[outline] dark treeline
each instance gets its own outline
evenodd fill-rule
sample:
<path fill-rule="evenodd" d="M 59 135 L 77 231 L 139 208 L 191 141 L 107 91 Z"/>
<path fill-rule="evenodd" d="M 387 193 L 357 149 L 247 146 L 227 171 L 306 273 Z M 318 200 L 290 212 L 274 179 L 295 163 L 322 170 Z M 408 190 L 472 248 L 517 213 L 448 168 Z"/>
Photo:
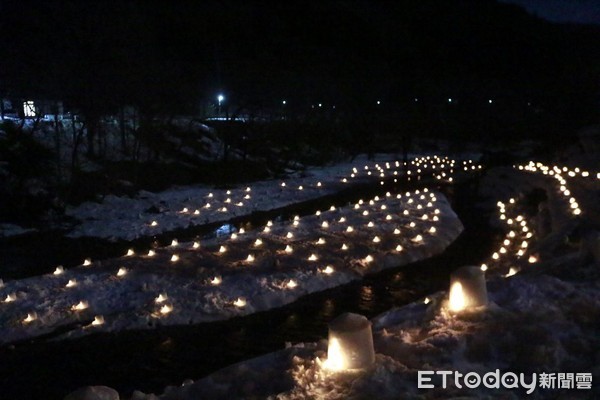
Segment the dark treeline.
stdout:
<path fill-rule="evenodd" d="M 3 95 L 38 96 L 63 100 L 91 119 L 114 110 L 122 104 L 137 105 L 145 114 L 195 112 L 202 99 L 211 99 L 222 89 L 234 103 L 260 107 L 274 107 L 286 98 L 289 108 L 301 110 L 319 102 L 351 114 L 371 109 L 377 98 L 395 112 L 403 112 L 415 96 L 427 104 L 453 97 L 464 105 L 484 103 L 491 97 L 499 104 L 523 104 L 527 101 L 580 122 L 590 117 L 598 87 L 599 30 L 595 27 L 560 26 L 534 18 L 518 7 L 489 0 L 335 1 L 290 1 L 274 2 L 252 1 L 87 1 L 5 1 L 1 11 L 3 44 L 0 48 L 1 73 L 0 89 Z"/>
<path fill-rule="evenodd" d="M 136 105 L 144 115 L 195 113 L 202 101 L 213 99 L 218 91 L 225 91 L 231 102 L 249 107 L 276 107 L 286 98 L 288 111 L 303 113 L 313 104 L 335 105 L 338 115 L 354 116 L 372 110 L 376 100 L 382 100 L 383 109 L 395 117 L 417 123 L 428 115 L 415 115 L 413 99 L 418 98 L 424 106 L 438 104 L 451 97 L 470 113 L 486 107 L 488 98 L 493 98 L 499 109 L 521 110 L 526 102 L 556 118 L 585 124 L 591 117 L 598 91 L 600 39 L 598 28 L 554 25 L 529 15 L 516 6 L 490 0 L 332 1 L 296 1 L 274 2 L 252 1 L 87 1 L 5 1 L 1 9 L 2 29 L 0 92 L 3 96 L 38 96 L 63 100 L 93 123 L 101 114 L 116 113 L 120 105 Z M 419 113 L 438 114 L 447 110 L 430 108 Z"/>
<path fill-rule="evenodd" d="M 227 99 L 223 107 L 227 115 L 276 115 L 277 124 L 216 125 L 226 149 L 236 147 L 265 159 L 292 158 L 303 148 L 313 151 L 305 159 L 324 162 L 341 149 L 343 154 L 408 149 L 416 136 L 451 139 L 458 147 L 465 141 L 494 142 L 524 138 L 552 139 L 555 144 L 568 139 L 575 129 L 597 121 L 600 68 L 600 26 L 559 25 L 538 19 L 517 6 L 490 0 L 411 0 L 263 1 L 259 0 L 145 1 L 14 0 L 0 2 L 0 97 L 19 100 L 38 99 L 61 102 L 79 117 L 78 133 L 73 125 L 74 149 L 71 181 L 77 184 L 77 140 L 86 141 L 88 156 L 101 159 L 102 118 L 107 115 L 124 117 L 126 107 L 136 110 L 137 122 L 123 133 L 123 154 L 135 156 L 140 140 L 153 149 L 152 157 L 159 157 L 167 148 L 159 141 L 166 122 L 178 115 L 201 116 L 204 108 L 216 108 L 216 93 L 223 93 Z M 266 144 L 280 152 L 270 154 Z M 314 148 L 327 151 L 315 156 Z"/>

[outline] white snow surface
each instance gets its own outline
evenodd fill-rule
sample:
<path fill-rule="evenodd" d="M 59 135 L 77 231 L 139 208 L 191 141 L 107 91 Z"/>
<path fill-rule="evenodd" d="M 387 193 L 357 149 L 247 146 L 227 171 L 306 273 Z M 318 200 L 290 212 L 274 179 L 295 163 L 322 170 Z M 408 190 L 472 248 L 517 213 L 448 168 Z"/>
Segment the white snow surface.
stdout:
<path fill-rule="evenodd" d="M 402 162 L 394 161 L 392 155 L 380 154 L 372 161 L 367 161 L 363 156 L 350 163 L 342 163 L 327 167 L 308 168 L 303 173 L 292 176 L 284 180 L 268 180 L 229 189 L 216 189 L 204 186 L 192 186 L 180 187 L 157 193 L 142 191 L 134 198 L 110 195 L 105 197 L 102 203 L 88 202 L 66 210 L 66 214 L 81 221 L 67 236 L 72 237 L 97 237 L 113 240 L 131 240 L 145 236 L 150 236 L 173 230 L 220 221 L 224 222 L 232 218 L 247 215 L 257 211 L 271 210 L 335 193 L 355 183 L 376 182 L 385 179 L 395 179 L 403 174 L 404 168 Z M 434 169 L 438 180 L 453 180 L 452 176 L 458 173 L 468 173 L 481 168 L 470 161 L 462 161 L 459 168 L 455 160 L 430 156 L 411 160 L 409 167 L 409 174 L 416 179 L 423 173 Z"/>
<path fill-rule="evenodd" d="M 264 228 L 198 243 L 176 243 L 172 246 L 154 249 L 155 255 L 142 254 L 88 263 L 66 271 L 57 270 L 54 274 L 6 282 L 0 289 L 0 343 L 9 343 L 51 333 L 59 328 L 68 331 L 59 338 L 78 336 L 100 331 L 116 331 L 126 329 L 147 329 L 159 325 L 191 324 L 225 319 L 281 306 L 291 302 L 306 294 L 340 285 L 385 268 L 401 266 L 442 252 L 462 231 L 463 226 L 442 194 L 423 189 L 412 193 L 388 194 L 345 207 L 325 210 L 319 214 L 271 224 Z"/>
<path fill-rule="evenodd" d="M 595 380 L 600 376 L 598 357 L 600 330 L 596 323 L 600 310 L 598 267 L 568 257 L 552 265 L 559 270 L 577 268 L 582 273 L 591 274 L 596 279 L 570 282 L 540 272 L 537 265 L 524 273 L 508 278 L 494 278 L 488 284 L 490 303 L 487 308 L 456 315 L 448 312 L 445 291 L 429 296 L 429 304 L 420 301 L 382 314 L 373 319 L 374 341 L 377 361 L 367 370 L 340 372 L 330 371 L 322 364 L 327 355 L 327 342 L 301 344 L 226 368 L 196 382 L 179 387 L 168 387 L 160 399 L 169 400 L 261 398 L 280 399 L 326 398 L 331 399 L 479 399 L 488 398 L 501 399 L 596 398 L 600 392 L 596 382 L 591 389 L 544 389 L 539 387 L 529 396 L 518 390 L 457 387 L 451 379 L 447 388 L 441 389 L 441 380 L 432 380 L 438 388 L 427 390 L 417 388 L 418 371 L 442 370 L 479 373 L 480 377 L 492 371 L 525 373 L 527 382 L 531 381 L 531 373 L 583 372 L 592 373 Z M 138 391 L 132 399 L 151 399 Z"/>
<path fill-rule="evenodd" d="M 597 233 L 584 236 L 580 243 L 567 243 L 566 238 L 580 227 L 598 224 L 598 205 L 593 199 L 600 189 L 598 180 L 569 176 L 565 185 L 577 196 L 584 218 L 575 216 L 563 188 L 552 177 L 501 167 L 489 172 L 481 183 L 481 192 L 488 194 L 500 212 L 496 224 L 507 232 L 497 251 L 485 260 L 489 301 L 488 306 L 456 313 L 448 312 L 448 292 L 437 292 L 420 301 L 390 310 L 372 319 L 376 360 L 370 368 L 358 371 L 332 372 L 323 365 L 327 355 L 326 339 L 318 343 L 300 343 L 282 350 L 228 367 L 195 382 L 186 381 L 184 385 L 169 387 L 157 398 L 137 391 L 132 398 L 138 400 L 159 398 L 165 400 L 266 398 L 273 399 L 297 399 L 316 398 L 339 399 L 591 399 L 600 398 L 600 324 L 600 260 L 597 256 L 597 241 L 586 242 L 586 237 L 598 238 Z M 458 388 L 450 378 L 447 388 L 442 388 L 440 379 L 434 379 L 435 389 L 417 389 L 418 371 L 442 371 L 477 372 L 480 376 L 493 371 L 524 373 L 528 383 L 536 372 L 538 385 L 531 395 L 516 389 Z M 593 378 L 591 389 L 548 389 L 539 387 L 540 373 L 590 373 Z M 531 189 L 541 189 L 548 195 L 544 205 L 549 211 L 546 217 L 528 217 L 521 202 Z"/>

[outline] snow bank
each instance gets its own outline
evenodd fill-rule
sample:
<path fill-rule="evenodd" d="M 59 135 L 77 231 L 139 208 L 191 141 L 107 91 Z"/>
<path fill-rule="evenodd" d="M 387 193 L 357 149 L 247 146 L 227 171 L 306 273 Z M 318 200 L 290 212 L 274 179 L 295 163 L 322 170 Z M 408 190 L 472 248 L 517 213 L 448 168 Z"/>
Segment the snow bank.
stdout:
<path fill-rule="evenodd" d="M 68 270 L 57 268 L 54 274 L 7 282 L 0 290 L 0 343 L 8 343 L 50 333 L 60 328 L 69 332 L 61 337 L 72 337 L 100 331 L 114 331 L 126 329 L 146 329 L 161 325 L 191 324 L 225 319 L 281 306 L 291 302 L 306 294 L 337 286 L 385 268 L 401 266 L 440 253 L 459 235 L 463 228 L 461 223 L 442 194 L 425 189 L 411 193 L 388 194 L 341 208 L 333 207 L 316 215 L 274 223 L 250 232 L 237 232 L 201 243 L 175 243 L 168 247 L 152 249 L 147 253 L 94 262 L 87 259 L 82 266 Z"/>
<path fill-rule="evenodd" d="M 251 185 L 229 189 L 216 189 L 200 186 L 187 186 L 156 193 L 142 191 L 135 198 L 107 196 L 102 203 L 86 202 L 77 207 L 67 209 L 66 214 L 82 222 L 67 235 L 71 237 L 98 237 L 114 240 L 120 239 L 131 240 L 177 229 L 217 222 L 225 222 L 232 218 L 247 215 L 257 211 L 266 211 L 333 194 L 355 183 L 377 182 L 387 179 L 396 179 L 404 174 L 405 168 L 402 162 L 391 161 L 391 156 L 381 155 L 374 161 L 357 160 L 353 163 L 345 163 L 323 168 L 309 168 L 300 175 L 284 180 L 257 182 Z M 482 167 L 470 161 L 458 161 L 445 158 L 427 156 L 413 159 L 405 169 L 410 178 L 418 179 L 431 176 L 435 179 L 452 182 L 456 176 L 477 171 Z"/>
<path fill-rule="evenodd" d="M 594 280 L 566 281 L 539 272 L 539 265 L 526 272 L 509 278 L 494 278 L 488 283 L 491 303 L 487 308 L 461 314 L 448 313 L 446 292 L 440 292 L 428 297 L 428 304 L 422 301 L 389 311 L 373 319 L 376 360 L 373 366 L 365 370 L 333 373 L 324 367 L 323 362 L 327 355 L 326 342 L 299 345 L 226 368 L 194 383 L 179 387 L 171 387 L 159 398 L 166 400 L 186 400 L 199 398 L 228 399 L 252 397 L 282 399 L 324 398 L 331 399 L 361 399 L 365 398 L 394 399 L 480 398 L 521 399 L 526 393 L 517 390 L 457 387 L 452 379 L 443 390 L 440 381 L 433 379 L 436 389 L 418 389 L 418 371 L 442 371 L 477 372 L 480 376 L 496 370 L 527 374 L 529 383 L 532 373 L 592 373 L 596 380 L 600 373 L 597 350 L 600 328 L 595 322 L 600 316 L 600 272 L 593 266 L 564 258 L 559 268 L 569 270 L 575 268 L 594 275 Z M 560 398 L 595 398 L 600 392 L 596 383 L 592 389 L 548 389 L 539 387 L 528 397 L 533 399 Z M 138 391 L 136 399 L 145 399 Z"/>

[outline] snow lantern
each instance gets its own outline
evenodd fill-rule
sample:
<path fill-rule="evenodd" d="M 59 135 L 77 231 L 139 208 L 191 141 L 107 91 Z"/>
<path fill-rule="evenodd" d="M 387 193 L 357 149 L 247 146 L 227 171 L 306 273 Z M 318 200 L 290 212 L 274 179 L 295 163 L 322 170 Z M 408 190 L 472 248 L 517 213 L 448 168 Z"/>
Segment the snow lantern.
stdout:
<path fill-rule="evenodd" d="M 449 303 L 449 309 L 454 312 L 458 312 L 471 307 L 485 306 L 488 302 L 485 275 L 481 268 L 476 266 L 465 266 L 458 269 L 451 274 L 450 282 Z"/>
<path fill-rule="evenodd" d="M 361 315 L 352 313 L 344 313 L 329 323 L 328 350 L 326 365 L 327 369 L 336 370 L 356 369 L 369 367 L 375 360 L 371 323 L 367 318 Z"/>

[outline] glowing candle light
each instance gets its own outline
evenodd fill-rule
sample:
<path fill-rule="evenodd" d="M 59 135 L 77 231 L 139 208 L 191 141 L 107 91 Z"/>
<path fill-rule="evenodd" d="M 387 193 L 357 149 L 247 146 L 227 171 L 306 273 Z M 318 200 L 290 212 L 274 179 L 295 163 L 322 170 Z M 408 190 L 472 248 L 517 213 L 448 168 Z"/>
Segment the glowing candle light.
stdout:
<path fill-rule="evenodd" d="M 239 230 L 239 234 L 244 234 L 245 233 L 245 229 L 244 228 L 240 228 Z"/>
<path fill-rule="evenodd" d="M 257 238 L 254 243 L 255 248 L 256 247 L 260 247 L 263 243 L 263 241 L 259 238 Z"/>
<path fill-rule="evenodd" d="M 353 232 L 353 230 L 354 230 L 352 226 L 348 226 L 346 229 L 346 232 Z"/>
<path fill-rule="evenodd" d="M 210 281 L 210 284 L 214 286 L 217 286 L 221 284 L 222 282 L 222 278 L 218 276 L 214 276 Z"/>
<path fill-rule="evenodd" d="M 166 293 L 160 293 L 154 300 L 154 301 L 156 304 L 160 304 L 164 302 L 168 299 L 168 297 Z"/>
<path fill-rule="evenodd" d="M 270 227 L 266 226 L 265 226 L 263 230 L 264 233 L 269 233 L 271 231 Z"/>
<path fill-rule="evenodd" d="M 36 320 L 37 318 L 37 314 L 34 312 L 30 312 L 32 313 L 28 313 L 26 318 L 23 319 L 23 322 L 26 323 L 30 323 Z"/>
<path fill-rule="evenodd" d="M 255 257 L 251 254 L 248 254 L 247 258 L 246 259 L 247 262 L 251 262 L 255 261 Z"/>
<path fill-rule="evenodd" d="M 434 234 L 432 233 L 436 233 L 436 228 L 432 226 L 431 228 L 430 226 L 429 233 Z"/>
<path fill-rule="evenodd" d="M 374 351 L 371 324 L 369 320 L 365 317 L 357 314 L 347 313 L 341 315 L 329 323 L 329 330 L 327 359 L 324 364 L 325 368 L 332 371 L 341 371 L 349 369 L 356 369 L 367 368 L 375 362 L 375 355 Z"/>
<path fill-rule="evenodd" d="M 199 209 L 195 209 L 193 214 L 197 216 L 198 215 L 200 215 L 200 211 Z"/>
<path fill-rule="evenodd" d="M 497 252 L 494 252 L 492 255 L 492 259 L 497 260 L 498 260 L 500 256 L 499 255 Z"/>
<path fill-rule="evenodd" d="M 404 210 L 403 213 L 403 215 L 408 216 L 409 215 L 409 211 L 408 210 Z"/>
<path fill-rule="evenodd" d="M 150 225 L 153 227 L 156 227 L 158 224 L 159 223 L 155 220 L 153 220 Z"/>
<path fill-rule="evenodd" d="M 85 301 L 81 301 L 75 305 L 74 304 L 71 308 L 72 311 L 82 311 L 88 308 L 88 303 Z"/>
<path fill-rule="evenodd" d="M 426 297 L 423 302 L 424 304 L 428 304 L 430 303 L 430 299 L 427 297 Z"/>
<path fill-rule="evenodd" d="M 528 259 L 528 262 L 531 264 L 535 263 L 539 260 L 538 259 L 535 255 L 530 255 Z"/>
<path fill-rule="evenodd" d="M 299 221 L 298 220 L 295 220 L 295 222 L 294 220 L 292 224 L 295 228 L 296 227 L 299 225 Z"/>
<path fill-rule="evenodd" d="M 293 250 L 292 246 L 288 245 L 287 244 L 284 250 L 286 253 L 290 254 L 294 251 Z"/>
<path fill-rule="evenodd" d="M 177 254 L 173 254 L 170 260 L 171 262 L 175 262 L 179 261 L 179 256 Z"/>
<path fill-rule="evenodd" d="M 324 273 L 328 275 L 332 274 L 334 271 L 333 267 L 329 265 L 328 265 L 321 271 Z"/>
<path fill-rule="evenodd" d="M 181 211 L 181 213 L 187 213 L 189 211 L 187 207 L 184 207 Z"/>
<path fill-rule="evenodd" d="M 53 275 L 58 276 L 58 275 L 62 275 L 64 272 L 64 267 L 62 266 L 57 266 L 53 273 Z M 1 284 L 0 286 L 2 286 Z"/>
<path fill-rule="evenodd" d="M 371 255 L 367 255 L 364 260 L 365 263 L 371 263 L 374 259 Z"/>
<path fill-rule="evenodd" d="M 366 225 L 370 228 L 374 227 L 374 223 L 371 221 Z"/>
<path fill-rule="evenodd" d="M 228 250 L 227 249 L 225 246 L 221 245 L 219 249 L 219 253 L 224 253 Z"/>
<path fill-rule="evenodd" d="M 179 244 L 177 239 L 173 239 L 171 243 L 171 247 L 177 247 L 178 245 Z"/>
<path fill-rule="evenodd" d="M 397 245 L 395 249 L 397 252 L 401 252 L 403 249 L 404 248 L 400 245 Z"/>
<path fill-rule="evenodd" d="M 364 216 L 368 216 L 369 214 L 370 213 L 366 210 L 364 210 L 362 214 Z"/>
<path fill-rule="evenodd" d="M 192 244 L 193 249 L 197 249 L 200 248 L 200 242 L 198 241 L 194 241 L 193 246 Z"/>
<path fill-rule="evenodd" d="M 480 270 L 484 272 L 488 270 L 488 266 L 485 264 L 481 264 L 480 269 L 482 269 Z"/>
<path fill-rule="evenodd" d="M 510 267 L 509 272 L 504 276 L 506 277 L 510 277 L 515 275 L 519 272 L 518 268 L 514 267 Z"/>
<path fill-rule="evenodd" d="M 322 183 L 321 182 L 317 182 L 317 187 L 321 187 L 322 185 Z"/>
<path fill-rule="evenodd" d="M 89 266 L 93 263 L 92 262 L 90 258 L 86 258 L 83 263 L 82 265 L 85 266 Z"/>
<path fill-rule="evenodd" d="M 388 221 L 392 220 L 392 216 L 388 214 L 385 219 Z"/>
<path fill-rule="evenodd" d="M 75 287 L 77 285 L 77 281 L 74 279 L 70 279 L 65 286 L 68 288 Z"/>
<path fill-rule="evenodd" d="M 467 308 L 484 306 L 488 304 L 487 295 L 487 291 L 484 273 L 480 267 L 470 266 L 466 266 L 458 269 L 451 274 L 450 290 L 449 295 L 449 310 L 453 312 L 459 312 Z"/>
<path fill-rule="evenodd" d="M 380 243 L 381 239 L 377 236 L 375 236 L 372 241 L 375 243 Z"/>
<path fill-rule="evenodd" d="M 125 267 L 120 267 L 117 273 L 118 278 L 119 277 L 121 277 L 126 275 L 128 271 L 127 270 Z"/>
<path fill-rule="evenodd" d="M 165 315 L 167 315 L 173 311 L 173 306 L 172 306 L 168 304 L 164 304 L 166 305 L 161 306 L 160 310 L 160 314 Z"/>
<path fill-rule="evenodd" d="M 322 245 L 326 243 L 326 242 L 323 238 L 319 238 L 317 242 L 315 243 L 318 245 Z"/>
<path fill-rule="evenodd" d="M 148 257 L 152 257 L 156 255 L 154 254 L 156 254 L 154 250 L 149 250 L 147 255 Z"/>
<path fill-rule="evenodd" d="M 287 282 L 286 287 L 290 289 L 296 288 L 298 285 L 295 280 L 292 279 Z"/>
<path fill-rule="evenodd" d="M 95 316 L 95 317 L 91 324 L 93 326 L 98 326 L 103 325 L 105 321 L 103 316 L 99 315 L 97 316 Z"/>
<path fill-rule="evenodd" d="M 414 221 L 409 223 L 409 227 L 413 228 L 416 227 L 416 223 Z"/>
<path fill-rule="evenodd" d="M 328 228 L 329 226 L 328 222 L 327 221 L 323 221 L 321 226 L 323 227 L 321 228 Z"/>
<path fill-rule="evenodd" d="M 134 249 L 131 248 L 127 250 L 126 256 L 133 256 L 135 254 Z"/>
<path fill-rule="evenodd" d="M 286 237 L 288 239 L 292 239 L 294 236 L 292 232 L 287 232 Z"/>
<path fill-rule="evenodd" d="M 245 299 L 240 297 L 241 298 L 237 298 L 233 303 L 235 307 L 241 308 L 245 307 L 247 303 Z"/>
<path fill-rule="evenodd" d="M 8 303 L 16 301 L 16 294 L 14 293 L 10 293 L 12 294 L 8 294 L 4 300 L 5 303 Z"/>
<path fill-rule="evenodd" d="M 344 243 L 341 247 L 341 250 L 348 250 L 348 246 Z"/>
<path fill-rule="evenodd" d="M 314 253 L 312 254 L 308 257 L 309 262 L 310 261 L 317 261 L 318 259 L 317 254 L 316 256 Z"/>

